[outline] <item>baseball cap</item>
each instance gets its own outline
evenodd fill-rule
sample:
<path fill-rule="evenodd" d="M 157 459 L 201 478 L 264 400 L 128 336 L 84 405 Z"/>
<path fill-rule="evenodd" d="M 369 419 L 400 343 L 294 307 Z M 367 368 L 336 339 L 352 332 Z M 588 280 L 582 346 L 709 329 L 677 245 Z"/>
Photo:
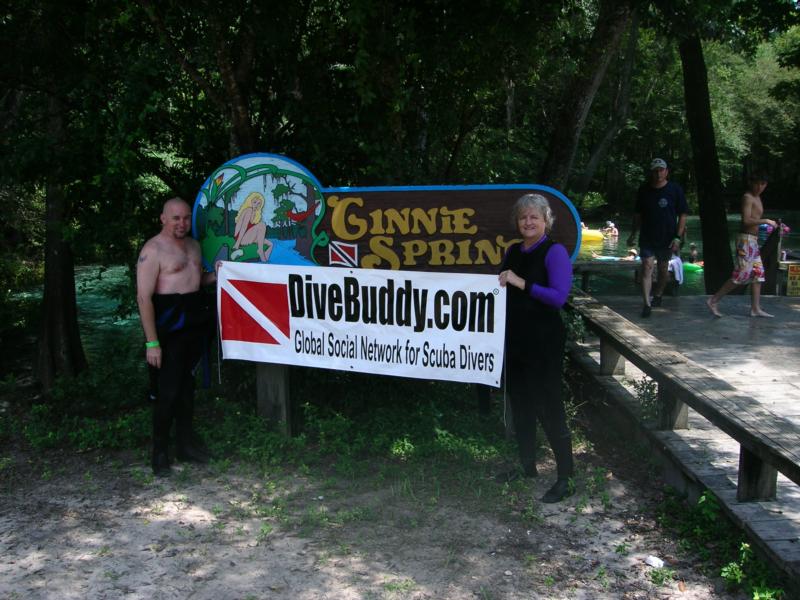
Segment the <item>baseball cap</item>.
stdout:
<path fill-rule="evenodd" d="M 650 166 L 650 170 L 659 169 L 657 168 L 662 168 L 666 169 L 667 167 L 667 162 L 660 158 L 654 158 L 651 163 Z"/>

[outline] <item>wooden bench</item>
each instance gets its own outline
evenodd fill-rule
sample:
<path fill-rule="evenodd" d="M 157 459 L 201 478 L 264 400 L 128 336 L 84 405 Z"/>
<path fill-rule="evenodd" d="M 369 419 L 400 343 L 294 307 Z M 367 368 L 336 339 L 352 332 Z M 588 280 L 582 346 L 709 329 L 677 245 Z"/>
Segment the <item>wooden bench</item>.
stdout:
<path fill-rule="evenodd" d="M 569 309 L 580 315 L 588 328 L 600 338 L 600 375 L 620 375 L 624 373 L 625 360 L 629 361 L 657 383 L 659 406 L 659 428 L 664 430 L 688 428 L 688 407 L 692 408 L 740 444 L 737 496 L 738 501 L 770 500 L 775 498 L 778 472 L 800 485 L 800 430 L 788 420 L 770 411 L 750 397 L 743 394 L 696 363 L 591 297 L 576 290 L 569 304 Z"/>

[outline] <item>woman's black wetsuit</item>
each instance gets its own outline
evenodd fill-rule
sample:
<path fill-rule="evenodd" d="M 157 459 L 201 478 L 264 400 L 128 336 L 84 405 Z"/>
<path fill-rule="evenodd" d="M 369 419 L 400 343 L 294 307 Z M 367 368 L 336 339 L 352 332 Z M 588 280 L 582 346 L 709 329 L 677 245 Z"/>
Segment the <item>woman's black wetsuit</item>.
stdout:
<path fill-rule="evenodd" d="M 566 333 L 559 309 L 532 298 L 530 291 L 534 283 L 548 288 L 549 282 L 545 259 L 554 242 L 548 239 L 529 252 L 523 251 L 520 243 L 510 247 L 501 270 L 509 269 L 525 280 L 525 290 L 507 285 L 506 372 L 515 431 L 522 467 L 528 473 L 535 473 L 537 419 L 541 424 L 555 456 L 559 479 L 567 479 L 573 475 L 572 445 L 562 397 L 562 372 Z"/>

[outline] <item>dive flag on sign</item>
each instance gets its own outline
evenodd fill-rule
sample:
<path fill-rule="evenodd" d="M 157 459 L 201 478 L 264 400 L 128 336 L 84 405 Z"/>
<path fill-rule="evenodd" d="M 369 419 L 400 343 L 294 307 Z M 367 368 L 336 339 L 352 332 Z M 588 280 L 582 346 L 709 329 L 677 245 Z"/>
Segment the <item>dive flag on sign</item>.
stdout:
<path fill-rule="evenodd" d="M 331 241 L 329 244 L 329 265 L 340 265 L 348 267 L 358 267 L 358 245 L 346 243 L 338 241 Z"/>
<path fill-rule="evenodd" d="M 287 285 L 279 283 L 269 283 L 237 279 L 228 279 L 223 281 L 220 287 L 220 309 L 221 337 L 222 341 L 232 341 L 282 345 L 288 343 L 290 333 L 289 328 L 289 311 Z"/>

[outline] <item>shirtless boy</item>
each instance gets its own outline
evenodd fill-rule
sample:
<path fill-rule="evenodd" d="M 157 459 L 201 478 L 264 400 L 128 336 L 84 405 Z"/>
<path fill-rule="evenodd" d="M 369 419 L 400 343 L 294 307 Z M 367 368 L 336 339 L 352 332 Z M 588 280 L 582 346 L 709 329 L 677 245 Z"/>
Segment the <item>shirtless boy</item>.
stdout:
<path fill-rule="evenodd" d="M 741 214 L 741 228 L 736 240 L 736 263 L 731 278 L 725 282 L 717 292 L 707 300 L 707 305 L 715 317 L 723 317 L 718 307 L 722 297 L 740 285 L 751 283 L 751 317 L 774 317 L 760 308 L 760 296 L 761 284 L 764 280 L 764 270 L 758 247 L 758 229 L 760 224 L 777 226 L 774 220 L 763 218 L 763 204 L 760 196 L 767 187 L 767 176 L 755 172 L 748 178 L 749 190 L 742 196 Z"/>
<path fill-rule="evenodd" d="M 212 314 L 199 287 L 216 281 L 216 273 L 203 273 L 199 243 L 189 235 L 191 224 L 191 207 L 181 198 L 172 198 L 165 203 L 160 218 L 162 226 L 161 232 L 147 241 L 141 250 L 137 265 L 137 300 L 141 322 L 145 334 L 146 360 L 158 387 L 153 412 L 153 444 L 152 467 L 155 475 L 168 475 L 170 470 L 168 450 L 170 427 L 176 422 L 177 459 L 204 463 L 208 458 L 192 431 L 194 384 L 193 369 L 201 358 L 210 329 Z"/>

